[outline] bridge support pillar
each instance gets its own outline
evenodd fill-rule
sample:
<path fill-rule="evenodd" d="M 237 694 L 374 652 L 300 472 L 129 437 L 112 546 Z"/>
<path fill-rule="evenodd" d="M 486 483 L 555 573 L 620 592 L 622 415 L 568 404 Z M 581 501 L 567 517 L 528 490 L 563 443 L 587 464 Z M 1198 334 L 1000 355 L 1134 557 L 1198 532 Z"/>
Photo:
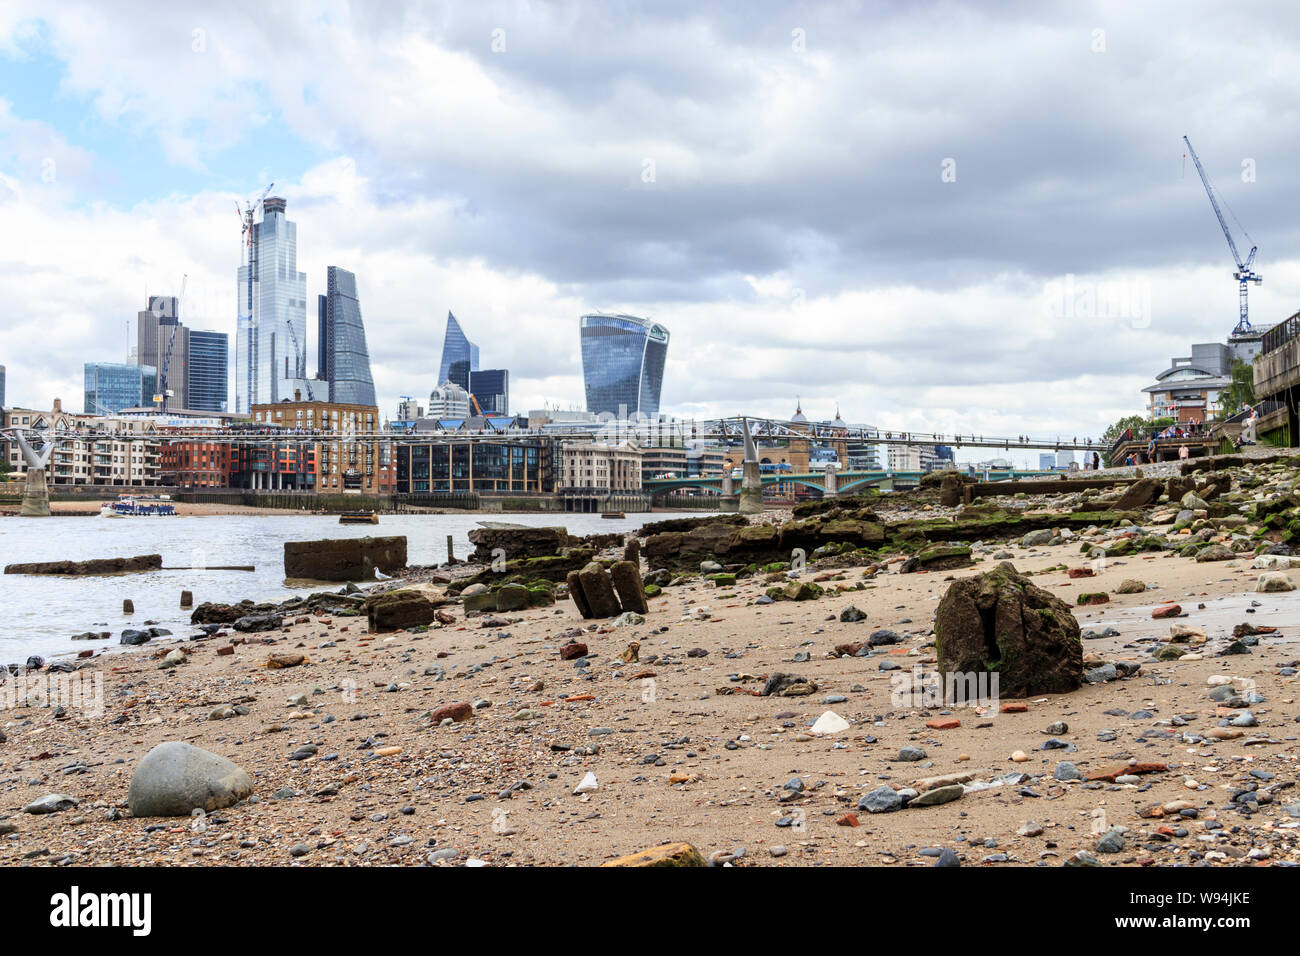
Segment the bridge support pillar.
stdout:
<path fill-rule="evenodd" d="M 757 514 L 763 511 L 763 497 L 760 466 L 757 461 L 744 461 L 742 467 L 742 480 L 739 498 L 739 513 L 744 514 Z"/>
<path fill-rule="evenodd" d="M 723 497 L 731 497 L 735 495 L 734 484 L 734 478 L 729 470 L 722 477 L 721 493 Z"/>
<path fill-rule="evenodd" d="M 824 485 L 823 498 L 833 498 L 838 497 L 838 483 L 837 474 L 834 468 L 828 467 L 824 473 Z"/>
<path fill-rule="evenodd" d="M 46 517 L 51 515 L 49 492 L 46 473 L 43 467 L 39 468 L 33 468 L 29 467 L 26 473 L 24 492 L 20 510 L 20 517 Z"/>

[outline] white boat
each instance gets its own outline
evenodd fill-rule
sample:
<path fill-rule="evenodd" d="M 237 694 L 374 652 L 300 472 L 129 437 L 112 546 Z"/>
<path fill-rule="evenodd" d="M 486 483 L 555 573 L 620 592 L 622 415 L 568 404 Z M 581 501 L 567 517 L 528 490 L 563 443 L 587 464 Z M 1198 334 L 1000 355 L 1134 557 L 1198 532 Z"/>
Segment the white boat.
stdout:
<path fill-rule="evenodd" d="M 168 495 L 149 496 L 124 494 L 119 496 L 115 501 L 105 502 L 101 505 L 101 517 L 115 518 L 138 517 L 153 517 L 176 516 L 177 512 Z"/>

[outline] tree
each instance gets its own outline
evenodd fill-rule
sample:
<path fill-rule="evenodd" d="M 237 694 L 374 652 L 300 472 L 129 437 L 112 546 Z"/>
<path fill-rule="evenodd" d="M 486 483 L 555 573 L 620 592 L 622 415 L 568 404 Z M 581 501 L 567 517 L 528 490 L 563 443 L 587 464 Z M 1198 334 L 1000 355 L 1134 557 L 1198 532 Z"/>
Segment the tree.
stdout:
<path fill-rule="evenodd" d="M 1106 429 L 1102 436 L 1103 445 L 1112 446 L 1123 433 L 1131 429 L 1135 434 L 1145 436 L 1147 430 L 1153 423 L 1149 422 L 1144 416 L 1135 414 L 1121 418 Z M 1117 463 L 1110 462 L 1109 452 L 1103 452 L 1102 456 L 1104 463 L 1107 467 Z"/>
<path fill-rule="evenodd" d="M 1253 376 L 1253 366 L 1238 358 L 1233 363 L 1231 370 L 1231 384 L 1221 395 L 1220 401 L 1225 419 L 1241 412 L 1245 404 L 1254 404 L 1256 400 Z"/>

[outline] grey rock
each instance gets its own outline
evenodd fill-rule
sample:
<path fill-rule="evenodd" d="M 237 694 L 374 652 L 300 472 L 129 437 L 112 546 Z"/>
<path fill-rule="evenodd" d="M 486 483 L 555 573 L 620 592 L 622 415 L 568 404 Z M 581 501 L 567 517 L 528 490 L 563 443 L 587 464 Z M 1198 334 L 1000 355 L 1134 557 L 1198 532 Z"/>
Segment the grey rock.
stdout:
<path fill-rule="evenodd" d="M 135 817 L 164 816 L 188 816 L 196 808 L 209 812 L 227 807 L 245 798 L 252 792 L 253 784 L 250 775 L 226 758 L 181 741 L 169 741 L 158 745 L 148 752 L 136 768 L 129 787 L 128 804 Z"/>

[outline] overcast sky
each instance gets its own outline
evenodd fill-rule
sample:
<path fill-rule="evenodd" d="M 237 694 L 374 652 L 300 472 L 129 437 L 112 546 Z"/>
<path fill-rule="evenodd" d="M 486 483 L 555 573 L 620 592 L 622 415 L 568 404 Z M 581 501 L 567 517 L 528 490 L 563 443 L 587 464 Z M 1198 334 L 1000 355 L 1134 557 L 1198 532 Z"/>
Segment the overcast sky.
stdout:
<path fill-rule="evenodd" d="M 1163 4 L 1010 3 L 993 12 L 953 4 L 745 2 L 711 12 L 701 3 L 185 3 L 0 1 L 0 363 L 8 368 L 8 404 L 82 403 L 81 363 L 125 359 L 129 324 L 149 293 L 175 294 L 187 273 L 186 325 L 230 332 L 233 364 L 239 229 L 233 206 L 273 180 L 299 230 L 299 263 L 313 304 L 331 264 L 356 272 L 381 410 L 433 389 L 448 308 L 480 347 L 483 367 L 509 367 L 514 409 L 583 402 L 577 323 L 584 310 L 617 310 L 655 317 L 672 333 L 662 404 L 667 413 L 791 415 L 798 396 L 807 415 L 917 431 L 1094 436 L 1118 416 L 1143 410 L 1142 387 L 1194 342 L 1224 340 L 1238 318 L 1230 254 L 1180 137 L 1187 133 L 1229 208 L 1242 254 L 1259 243 L 1252 317 L 1265 328 L 1300 308 L 1300 169 L 1295 162 L 1300 14 L 1287 4 Z"/>

